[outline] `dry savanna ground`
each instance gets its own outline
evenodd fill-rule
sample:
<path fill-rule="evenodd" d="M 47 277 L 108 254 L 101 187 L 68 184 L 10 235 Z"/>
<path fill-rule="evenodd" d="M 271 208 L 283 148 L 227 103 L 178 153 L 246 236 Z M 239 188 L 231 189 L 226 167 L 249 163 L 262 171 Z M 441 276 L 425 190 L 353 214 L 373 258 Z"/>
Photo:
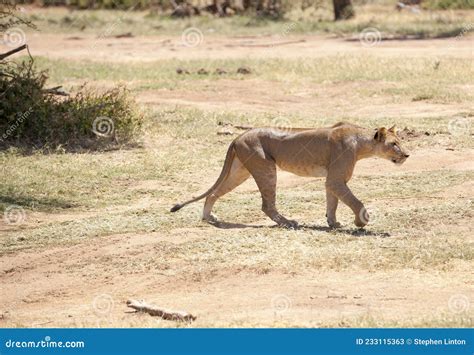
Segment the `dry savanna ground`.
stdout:
<path fill-rule="evenodd" d="M 468 34 L 452 38 L 404 39 L 388 38 L 366 47 L 351 35 L 335 36 L 316 31 L 279 34 L 284 25 L 265 24 L 245 27 L 230 21 L 220 33 L 201 20 L 203 39 L 195 48 L 183 44 L 180 31 L 172 32 L 173 23 L 166 22 L 162 34 L 146 31 L 149 22 L 141 22 L 138 14 L 129 14 L 110 30 L 99 14 L 89 14 L 97 28 L 59 27 L 70 22 L 60 10 L 33 10 L 42 32 L 25 32 L 38 67 L 49 69 L 51 85 L 62 84 L 70 91 L 85 82 L 100 88 L 122 83 L 131 88 L 149 118 L 139 147 L 105 152 L 22 155 L 13 150 L 0 153 L 1 168 L 0 203 L 7 216 L 0 221 L 0 326 L 5 327 L 221 327 L 249 326 L 348 327 L 372 326 L 435 327 L 473 327 L 474 263 L 473 205 L 474 189 L 473 101 L 474 97 L 473 36 Z M 373 219 L 363 231 L 355 228 L 350 210 L 341 204 L 338 213 L 343 229 L 326 229 L 324 181 L 279 173 L 278 205 L 282 213 L 304 224 L 299 230 L 278 229 L 260 210 L 260 197 L 252 179 L 217 202 L 215 212 L 224 223 L 219 228 L 200 222 L 201 201 L 171 215 L 169 207 L 207 189 L 219 175 L 228 143 L 242 131 L 234 126 L 318 127 L 332 124 L 344 120 L 369 127 L 397 124 L 412 155 L 402 167 L 375 158 L 359 162 L 349 187 L 368 207 Z M 127 313 L 126 300 L 132 298 L 198 315 L 191 325 L 156 319 L 147 315 Z M 397 26 L 435 26 L 434 32 L 442 30 L 439 19 L 446 17 L 445 26 L 457 26 L 449 12 L 424 15 L 421 25 L 413 13 L 396 14 Z M 250 74 L 237 74 L 238 67 L 249 67 Z M 133 37 L 115 38 L 117 34 L 131 31 Z M 464 12 L 461 21 L 472 21 L 472 15 Z M 177 67 L 188 70 L 190 74 L 176 74 Z M 176 21 L 177 28 L 194 24 Z M 349 22 L 355 29 L 362 24 Z M 217 68 L 227 73 L 215 74 Z"/>

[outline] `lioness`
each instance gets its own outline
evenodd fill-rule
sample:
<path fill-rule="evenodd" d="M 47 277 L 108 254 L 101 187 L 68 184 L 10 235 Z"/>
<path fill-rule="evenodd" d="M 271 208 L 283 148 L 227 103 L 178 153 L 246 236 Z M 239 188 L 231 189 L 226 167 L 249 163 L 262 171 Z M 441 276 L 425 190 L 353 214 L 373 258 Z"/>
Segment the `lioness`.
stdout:
<path fill-rule="evenodd" d="M 256 182 L 262 197 L 262 211 L 280 226 L 296 228 L 298 223 L 283 216 L 278 212 L 275 203 L 276 195 L 277 167 L 300 176 L 311 177 L 326 177 L 326 199 L 327 204 L 326 215 L 329 226 L 333 228 L 341 227 L 336 218 L 336 211 L 339 200 L 349 206 L 355 214 L 355 226 L 364 227 L 368 222 L 368 214 L 363 204 L 356 198 L 348 187 L 347 182 L 351 179 L 356 162 L 361 159 L 376 156 L 387 159 L 396 164 L 402 164 L 410 156 L 402 146 L 394 126 L 388 130 L 384 127 L 373 130 L 343 122 L 341 122 L 327 128 L 313 129 L 297 129 L 283 130 L 275 128 L 255 128 L 247 131 L 238 137 L 230 144 L 221 174 L 215 183 L 208 191 L 197 197 L 172 207 L 170 212 L 174 212 L 188 204 L 206 197 L 202 219 L 211 222 L 217 221 L 210 213 L 217 199 L 243 183 L 251 175 Z"/>

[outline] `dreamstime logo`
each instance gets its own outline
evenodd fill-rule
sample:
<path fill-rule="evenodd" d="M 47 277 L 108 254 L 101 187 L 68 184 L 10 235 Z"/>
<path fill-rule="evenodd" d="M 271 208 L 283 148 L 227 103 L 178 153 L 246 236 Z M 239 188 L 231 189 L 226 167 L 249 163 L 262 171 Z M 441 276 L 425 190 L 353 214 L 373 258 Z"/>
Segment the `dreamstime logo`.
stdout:
<path fill-rule="evenodd" d="M 0 139 L 1 142 L 11 136 L 14 132 L 30 115 L 33 111 L 34 110 L 31 106 L 28 110 L 23 113 L 19 114 L 17 120 L 11 125 L 8 128 L 5 132 Z"/>
<path fill-rule="evenodd" d="M 24 32 L 24 31 L 17 27 L 16 27 L 9 29 L 4 33 L 3 37 L 3 41 L 5 45 L 11 47 L 15 47 L 20 46 L 26 43 L 26 36 Z"/>
<path fill-rule="evenodd" d="M 271 122 L 272 127 L 278 128 L 278 129 L 286 132 L 291 130 L 292 128 L 291 122 L 287 119 L 283 118 L 274 118 Z"/>
<path fill-rule="evenodd" d="M 24 210 L 21 206 L 13 205 L 11 205 L 6 208 L 4 212 L 4 220 L 6 224 L 14 225 L 18 225 L 23 223 L 26 219 L 26 214 Z"/>
<path fill-rule="evenodd" d="M 449 121 L 448 125 L 448 129 L 449 133 L 455 136 L 468 135 L 470 134 L 470 131 L 471 123 L 469 119 L 462 117 L 458 117 Z"/>
<path fill-rule="evenodd" d="M 455 37 L 455 40 L 457 40 L 461 39 L 464 35 L 468 33 L 474 29 L 474 23 L 467 23 L 469 24 L 464 24 L 462 29 L 460 33 Z"/>
<path fill-rule="evenodd" d="M 114 301 L 112 297 L 108 294 L 100 294 L 93 299 L 92 305 L 94 312 L 100 316 L 104 316 L 107 315 L 112 312 L 114 305 Z"/>
<path fill-rule="evenodd" d="M 271 301 L 271 305 L 273 310 L 277 313 L 282 314 L 288 311 L 291 307 L 291 302 L 290 298 L 285 295 L 280 294 L 273 297 Z"/>
<path fill-rule="evenodd" d="M 451 296 L 448 302 L 448 306 L 451 312 L 458 314 L 463 313 L 468 311 L 470 307 L 470 303 L 469 298 L 465 295 L 461 294 L 457 294 L 452 296 Z"/>
<path fill-rule="evenodd" d="M 199 29 L 194 27 L 190 27 L 190 28 L 185 29 L 182 34 L 181 39 L 183 44 L 188 47 L 196 47 L 200 45 L 203 42 L 204 38 L 203 34 Z"/>
<path fill-rule="evenodd" d="M 368 221 L 374 222 L 376 218 L 377 213 L 375 208 L 371 206 L 367 206 L 367 207 L 364 206 L 359 212 L 359 218 L 363 223 L 367 224 L 370 222 Z"/>
<path fill-rule="evenodd" d="M 92 129 L 93 133 L 101 137 L 111 137 L 114 133 L 114 124 L 113 120 L 108 117 L 104 116 L 100 116 L 102 117 L 97 117 L 93 122 Z"/>
<path fill-rule="evenodd" d="M 369 27 L 362 30 L 362 31 L 359 35 L 359 40 L 362 45 L 367 47 L 371 47 L 376 45 L 380 43 L 382 41 L 382 37 L 380 32 L 377 28 L 373 27 Z"/>

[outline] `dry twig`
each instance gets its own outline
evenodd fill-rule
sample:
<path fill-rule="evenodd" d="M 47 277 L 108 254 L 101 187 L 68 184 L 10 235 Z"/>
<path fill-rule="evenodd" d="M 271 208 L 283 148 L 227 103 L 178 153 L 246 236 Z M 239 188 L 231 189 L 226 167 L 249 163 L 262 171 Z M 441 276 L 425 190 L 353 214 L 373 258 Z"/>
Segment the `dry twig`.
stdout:
<path fill-rule="evenodd" d="M 63 96 L 69 96 L 69 93 L 65 92 L 62 88 L 62 86 L 59 86 L 51 88 L 42 90 L 44 94 L 49 94 Z"/>
<path fill-rule="evenodd" d="M 2 54 L 0 54 L 0 60 L 2 60 L 14 54 L 27 48 L 27 45 L 25 44 L 21 45 L 23 46 L 18 47 L 7 52 Z"/>
<path fill-rule="evenodd" d="M 144 312 L 149 314 L 152 316 L 157 316 L 162 318 L 165 320 L 184 321 L 189 322 L 194 321 L 197 317 L 189 313 L 182 311 L 176 311 L 168 310 L 152 305 L 147 304 L 145 301 L 141 300 L 142 301 L 134 300 L 127 300 L 127 306 L 134 309 L 138 312 Z"/>

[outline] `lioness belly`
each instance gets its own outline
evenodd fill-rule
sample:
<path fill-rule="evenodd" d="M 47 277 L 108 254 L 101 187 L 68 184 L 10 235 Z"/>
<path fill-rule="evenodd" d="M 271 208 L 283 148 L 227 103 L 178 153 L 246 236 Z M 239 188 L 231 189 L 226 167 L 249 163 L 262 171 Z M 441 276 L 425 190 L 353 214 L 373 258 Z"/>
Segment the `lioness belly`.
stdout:
<path fill-rule="evenodd" d="M 322 166 L 312 165 L 308 166 L 300 165 L 296 165 L 280 163 L 278 165 L 280 169 L 290 172 L 299 176 L 308 177 L 326 177 L 327 175 L 327 170 L 326 168 Z"/>

